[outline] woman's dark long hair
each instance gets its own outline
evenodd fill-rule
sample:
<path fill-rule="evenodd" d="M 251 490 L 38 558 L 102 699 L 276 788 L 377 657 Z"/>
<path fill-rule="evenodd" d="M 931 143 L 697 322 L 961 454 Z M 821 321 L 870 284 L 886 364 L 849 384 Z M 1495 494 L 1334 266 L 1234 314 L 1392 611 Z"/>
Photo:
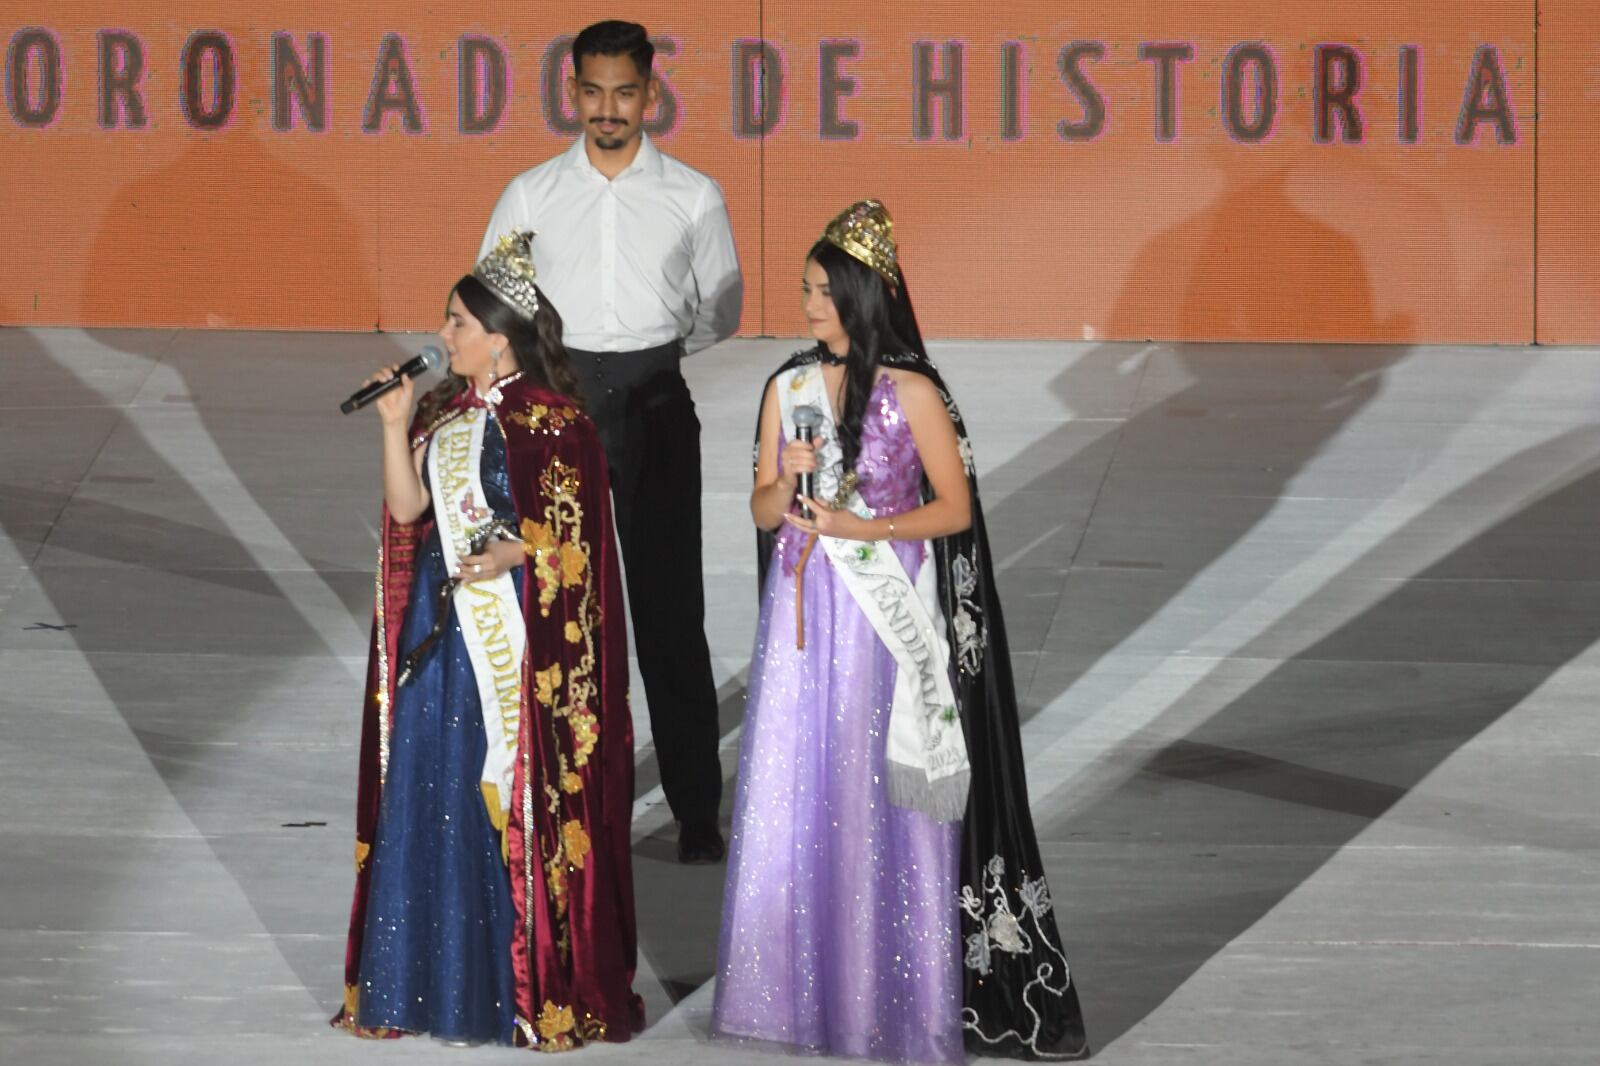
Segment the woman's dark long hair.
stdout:
<path fill-rule="evenodd" d="M 534 383 L 567 396 L 579 407 L 583 406 L 581 391 L 562 340 L 562 319 L 542 290 L 538 290 L 538 309 L 530 322 L 473 275 L 465 275 L 452 290 L 487 333 L 505 335 L 515 364 L 514 369 L 521 369 Z M 441 406 L 467 388 L 467 380 L 451 373 L 427 398 L 432 405 Z"/>
<path fill-rule="evenodd" d="M 860 452 L 861 431 L 867 404 L 882 356 L 906 353 L 925 354 L 903 276 L 898 291 L 893 291 L 881 275 L 830 242 L 818 241 L 807 255 L 826 272 L 832 300 L 850 342 L 838 428 L 846 471 L 853 469 Z"/>

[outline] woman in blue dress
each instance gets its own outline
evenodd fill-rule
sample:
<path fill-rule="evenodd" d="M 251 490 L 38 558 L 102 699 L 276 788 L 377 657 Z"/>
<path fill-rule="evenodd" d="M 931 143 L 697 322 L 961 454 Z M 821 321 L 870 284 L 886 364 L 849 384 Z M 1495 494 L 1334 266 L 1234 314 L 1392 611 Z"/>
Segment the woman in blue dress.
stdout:
<path fill-rule="evenodd" d="M 449 353 L 451 377 L 412 412 L 413 386 L 409 379 L 375 402 L 383 425 L 385 510 L 358 795 L 356 892 L 347 950 L 345 1004 L 334 1023 L 368 1037 L 424 1032 L 451 1043 L 498 1043 L 561 1050 L 597 1040 L 626 1040 L 643 1025 L 642 1002 L 632 993 L 635 941 L 628 829 L 632 797 L 632 735 L 627 703 L 626 642 L 606 469 L 595 428 L 581 412 L 561 341 L 561 322 L 535 283 L 526 234 L 512 234 L 453 290 L 440 337 Z"/>

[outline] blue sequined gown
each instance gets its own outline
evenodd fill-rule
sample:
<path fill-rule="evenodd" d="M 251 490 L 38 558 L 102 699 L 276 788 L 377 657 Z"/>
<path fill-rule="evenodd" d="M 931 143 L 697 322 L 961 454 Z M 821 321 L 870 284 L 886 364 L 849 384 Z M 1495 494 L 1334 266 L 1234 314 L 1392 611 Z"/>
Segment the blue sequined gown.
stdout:
<path fill-rule="evenodd" d="M 812 1052 L 900 1062 L 963 1062 L 958 897 L 959 823 L 937 823 L 921 812 L 890 806 L 884 785 L 887 727 L 897 666 L 819 545 L 803 569 L 805 650 L 796 649 L 795 570 L 805 536 L 786 524 L 779 536 L 763 593 L 741 748 L 712 1027 L 714 1035 L 790 1045 Z M 890 377 L 876 382 L 863 422 L 861 454 L 856 467 L 864 500 L 881 517 L 917 508 L 922 465 Z M 925 542 L 892 542 L 908 574 L 914 578 L 928 556 Z"/>
<path fill-rule="evenodd" d="M 443 635 L 395 699 L 389 762 L 372 856 L 372 876 L 360 968 L 359 1025 L 429 1033 L 449 1041 L 511 1043 L 514 1025 L 513 976 L 509 948 L 514 917 L 508 870 L 501 857 L 500 837 L 490 823 L 479 784 L 486 747 L 477 683 L 452 602 Z M 436 527 L 421 550 L 399 647 L 407 651 L 421 643 L 433 626 L 439 586 L 448 577 Z M 485 431 L 480 473 L 487 503 L 497 517 L 515 522 L 503 437 L 492 418 Z M 512 571 L 520 597 L 520 571 Z"/>

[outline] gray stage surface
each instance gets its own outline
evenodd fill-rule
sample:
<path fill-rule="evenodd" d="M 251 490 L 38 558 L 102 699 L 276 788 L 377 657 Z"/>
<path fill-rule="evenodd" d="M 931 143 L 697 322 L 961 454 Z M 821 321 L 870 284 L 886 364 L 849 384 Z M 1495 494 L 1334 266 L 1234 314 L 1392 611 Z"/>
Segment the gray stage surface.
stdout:
<path fill-rule="evenodd" d="M 1592 1063 L 1600 1059 L 1600 649 L 1600 352 L 1544 349 L 988 343 L 936 347 L 972 427 L 1024 707 L 1032 804 L 1099 1062 L 1114 1064 Z M 379 495 L 376 418 L 338 416 L 334 405 L 368 370 L 423 341 L 379 336 L 0 329 L 0 1063 L 17 1064 L 509 1062 L 523 1052 L 357 1041 L 325 1026 L 338 1001 L 351 868 L 354 757 Z M 631 1046 L 583 1050 L 574 1061 L 747 1062 L 752 1054 L 705 1043 L 723 868 L 677 867 L 640 694 L 635 860 L 648 1031 Z M 730 342 L 686 364 L 705 428 L 705 565 L 730 779 L 755 608 L 753 544 L 744 501 L 758 384 L 795 343 Z"/>

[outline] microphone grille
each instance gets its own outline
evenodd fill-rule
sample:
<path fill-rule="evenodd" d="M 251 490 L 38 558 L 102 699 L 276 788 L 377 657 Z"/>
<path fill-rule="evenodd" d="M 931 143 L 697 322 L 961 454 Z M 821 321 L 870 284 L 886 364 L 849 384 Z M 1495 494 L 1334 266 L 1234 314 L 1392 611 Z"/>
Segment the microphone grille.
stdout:
<path fill-rule="evenodd" d="M 822 412 L 814 405 L 807 404 L 796 406 L 793 410 L 792 415 L 794 424 L 798 428 L 810 428 L 814 429 L 822 424 Z"/>
<path fill-rule="evenodd" d="M 439 347 L 430 345 L 425 347 L 418 353 L 418 357 L 428 371 L 438 370 L 445 363 L 445 357 L 443 352 Z"/>

